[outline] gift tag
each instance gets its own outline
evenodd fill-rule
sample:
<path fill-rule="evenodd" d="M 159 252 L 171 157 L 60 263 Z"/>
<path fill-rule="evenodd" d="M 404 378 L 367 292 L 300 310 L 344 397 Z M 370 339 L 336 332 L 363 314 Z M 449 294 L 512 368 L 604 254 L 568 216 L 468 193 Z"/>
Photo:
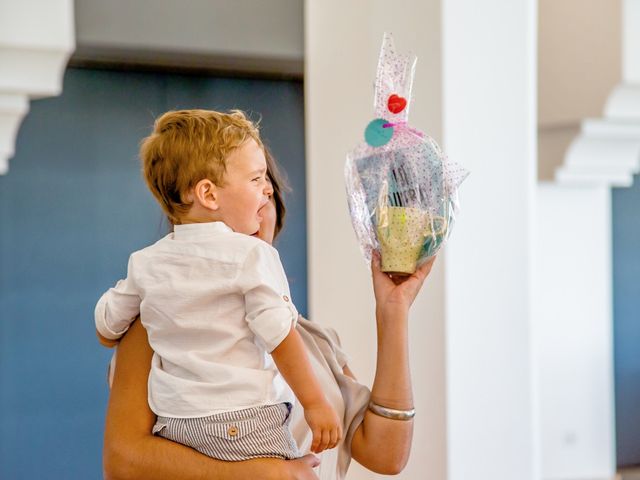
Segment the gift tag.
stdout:
<path fill-rule="evenodd" d="M 379 147 L 388 143 L 394 135 L 394 129 L 392 126 L 384 127 L 388 124 L 388 120 L 381 119 L 376 119 L 370 122 L 366 128 L 365 133 L 365 142 L 372 147 Z"/>

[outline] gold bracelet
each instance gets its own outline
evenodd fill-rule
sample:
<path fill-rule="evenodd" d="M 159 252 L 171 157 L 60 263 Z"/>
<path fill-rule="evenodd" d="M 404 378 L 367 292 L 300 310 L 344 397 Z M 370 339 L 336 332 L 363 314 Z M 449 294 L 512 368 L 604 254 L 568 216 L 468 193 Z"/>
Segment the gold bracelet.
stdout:
<path fill-rule="evenodd" d="M 368 407 L 371 412 L 379 416 L 395 420 L 407 421 L 413 419 L 415 415 L 415 410 L 414 408 L 407 410 L 397 410 L 382 406 L 370 401 Z"/>

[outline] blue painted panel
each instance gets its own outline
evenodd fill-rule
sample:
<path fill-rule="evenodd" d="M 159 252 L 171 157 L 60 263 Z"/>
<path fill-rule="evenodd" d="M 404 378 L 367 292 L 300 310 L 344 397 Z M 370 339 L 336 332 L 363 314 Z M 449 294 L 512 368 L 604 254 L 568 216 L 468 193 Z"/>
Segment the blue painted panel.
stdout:
<path fill-rule="evenodd" d="M 614 326 L 616 425 L 617 461 L 619 466 L 640 465 L 640 176 L 636 176 L 634 184 L 631 188 L 615 189 L 612 196 L 613 216 L 613 255 L 614 277 Z"/>
<path fill-rule="evenodd" d="M 168 231 L 159 209 L 141 178 L 137 155 L 139 140 L 150 132 L 154 116 L 170 108 L 223 108 L 238 106 L 262 114 L 265 136 L 289 175 L 295 193 L 290 196 L 291 215 L 279 246 L 283 262 L 292 280 L 292 293 L 301 312 L 306 312 L 306 228 L 304 182 L 303 97 L 301 82 L 219 79 L 190 76 L 71 69 L 66 73 L 63 96 L 32 102 L 31 111 L 20 130 L 15 157 L 11 160 L 9 176 L 0 176 L 0 479 L 101 479 L 102 432 L 107 398 L 105 375 L 110 352 L 96 344 L 92 310 L 99 295 L 125 273 L 129 253 L 151 243 Z"/>

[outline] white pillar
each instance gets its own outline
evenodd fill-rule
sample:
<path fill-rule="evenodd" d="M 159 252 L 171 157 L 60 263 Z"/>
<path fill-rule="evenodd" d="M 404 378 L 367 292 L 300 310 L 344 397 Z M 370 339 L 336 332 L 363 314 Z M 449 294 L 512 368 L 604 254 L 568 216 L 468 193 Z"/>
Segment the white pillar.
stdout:
<path fill-rule="evenodd" d="M 373 116 L 373 87 L 379 49 L 385 29 L 393 33 L 398 51 L 413 50 L 419 57 L 414 89 L 415 100 L 411 108 L 411 122 L 440 140 L 440 94 L 441 76 L 440 53 L 440 6 L 438 1 L 403 1 L 392 2 L 361 0 L 348 1 L 325 0 L 305 2 L 305 60 L 306 124 L 310 317 L 338 329 L 350 357 L 352 368 L 363 382 L 371 384 L 374 372 L 375 332 L 373 297 L 368 270 L 361 256 L 348 214 L 343 175 L 346 153 L 363 138 L 364 129 Z M 444 480 L 446 476 L 446 458 L 443 307 L 444 303 L 443 280 L 444 259 L 440 259 L 421 297 L 417 299 L 411 318 L 411 356 L 417 417 L 411 461 L 400 477 L 406 479 L 423 479 Z M 349 480 L 378 478 L 353 462 Z"/>
<path fill-rule="evenodd" d="M 60 95 L 62 78 L 67 61 L 75 46 L 73 11 L 73 0 L 0 0 L 0 175 L 8 172 L 9 160 L 14 154 L 15 140 L 20 123 L 28 111 L 28 99 Z"/>
<path fill-rule="evenodd" d="M 450 0 L 352 1 L 324 0 L 305 2 L 306 116 L 310 316 L 337 329 L 341 334 L 355 371 L 364 382 L 372 382 L 375 345 L 374 316 L 370 283 L 350 223 L 344 191 L 343 167 L 346 154 L 360 138 L 373 112 L 373 82 L 383 30 L 393 32 L 398 50 L 411 50 L 419 55 L 410 122 L 442 143 L 449 156 L 473 171 L 462 187 L 462 212 L 452 239 L 411 312 L 411 356 L 417 414 L 412 459 L 400 478 L 444 480 L 533 480 L 535 469 L 529 327 L 531 228 L 535 179 L 535 0 Z M 353 466 L 349 479 L 371 479 L 377 476 Z"/>
<path fill-rule="evenodd" d="M 443 13 L 444 115 L 444 148 L 446 153 L 470 169 L 472 173 L 461 189 L 462 212 L 451 242 L 446 249 L 447 414 L 449 479 L 524 480 L 537 478 L 537 460 L 534 442 L 534 390 L 531 359 L 531 306 L 533 231 L 536 170 L 536 39 L 536 0 L 445 0 Z"/>

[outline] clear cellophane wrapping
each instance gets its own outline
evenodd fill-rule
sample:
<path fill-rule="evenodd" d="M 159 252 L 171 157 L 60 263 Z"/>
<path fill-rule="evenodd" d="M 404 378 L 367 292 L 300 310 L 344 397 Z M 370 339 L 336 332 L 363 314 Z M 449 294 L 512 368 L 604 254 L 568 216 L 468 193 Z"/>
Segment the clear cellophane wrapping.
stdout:
<path fill-rule="evenodd" d="M 466 170 L 446 158 L 434 140 L 422 132 L 407 125 L 416 60 L 416 56 L 396 54 L 391 35 L 385 34 L 379 60 L 375 86 L 374 119 L 365 130 L 365 140 L 347 155 L 345 174 L 348 201 L 353 226 L 365 259 L 370 262 L 373 250 L 380 252 L 383 271 L 399 274 L 411 274 L 423 262 L 437 253 L 450 236 L 459 207 L 457 189 L 468 174 Z"/>

